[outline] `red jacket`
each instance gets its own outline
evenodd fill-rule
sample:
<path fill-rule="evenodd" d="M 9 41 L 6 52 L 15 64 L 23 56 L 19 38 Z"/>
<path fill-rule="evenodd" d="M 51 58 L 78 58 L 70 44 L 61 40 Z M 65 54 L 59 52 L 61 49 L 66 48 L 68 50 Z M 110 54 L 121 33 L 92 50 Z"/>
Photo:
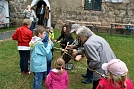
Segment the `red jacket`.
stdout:
<path fill-rule="evenodd" d="M 31 41 L 33 35 L 31 30 L 26 26 L 22 26 L 22 27 L 17 28 L 13 35 L 12 34 L 12 39 L 15 40 L 19 41 L 18 42 L 18 46 L 29 46 L 29 42 Z"/>
<path fill-rule="evenodd" d="M 118 85 L 120 86 L 116 87 L 110 83 L 110 81 L 106 79 L 102 78 L 100 79 L 102 80 L 100 80 L 98 85 L 96 89 L 134 89 L 134 87 L 132 81 L 128 78 L 126 79 L 126 83 L 127 87 L 125 88 L 123 88 L 123 83 L 122 82 L 118 82 Z"/>

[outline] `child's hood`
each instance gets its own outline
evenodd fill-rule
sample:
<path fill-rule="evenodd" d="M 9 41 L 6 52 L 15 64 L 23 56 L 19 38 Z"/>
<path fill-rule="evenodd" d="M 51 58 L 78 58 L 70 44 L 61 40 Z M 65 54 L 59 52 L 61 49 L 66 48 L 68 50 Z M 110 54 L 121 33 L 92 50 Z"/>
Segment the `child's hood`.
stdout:
<path fill-rule="evenodd" d="M 60 76 L 58 73 L 59 70 L 55 69 L 50 70 L 52 71 L 52 75 L 55 80 L 60 81 L 62 80 L 64 75 L 65 75 L 65 71 L 63 70 L 62 74 Z"/>
<path fill-rule="evenodd" d="M 30 49 L 33 49 L 38 42 L 38 41 L 42 39 L 36 36 L 35 36 L 33 37 L 32 38 L 29 44 L 30 45 Z"/>

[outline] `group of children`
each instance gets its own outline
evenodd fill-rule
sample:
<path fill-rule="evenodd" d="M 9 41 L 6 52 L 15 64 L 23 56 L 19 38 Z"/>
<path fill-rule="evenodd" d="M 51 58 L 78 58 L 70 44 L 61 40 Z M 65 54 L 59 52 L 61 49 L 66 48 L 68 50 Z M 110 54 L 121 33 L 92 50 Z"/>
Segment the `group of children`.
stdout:
<path fill-rule="evenodd" d="M 42 82 L 46 77 L 46 81 L 50 81 L 49 82 L 45 82 L 45 87 L 47 87 L 47 89 L 51 89 L 50 87 L 54 87 L 52 89 L 56 88 L 57 89 L 66 89 L 68 85 L 68 77 L 67 72 L 63 69 L 62 68 L 64 65 L 65 64 L 63 59 L 60 58 L 54 61 L 56 62 L 54 63 L 55 67 L 56 68 L 51 70 L 51 64 L 53 52 L 53 49 L 54 45 L 52 41 L 54 39 L 54 35 L 53 30 L 51 27 L 47 32 L 46 29 L 44 27 L 38 26 L 35 28 L 33 32 L 28 28 L 31 26 L 31 20 L 29 19 L 24 19 L 23 22 L 23 26 L 20 27 L 16 29 L 17 30 L 13 33 L 12 38 L 13 40 L 17 40 L 18 42 L 18 49 L 20 57 L 20 65 L 21 73 L 24 74 L 30 74 L 30 72 L 33 72 L 34 76 L 33 83 L 33 89 L 42 89 L 41 84 L 42 86 Z M 61 86 L 57 86 L 57 84 L 52 86 L 49 85 L 51 85 L 50 83 L 54 81 L 50 79 L 52 78 L 50 77 L 55 76 L 56 78 L 57 81 L 57 77 L 56 76 L 60 76 L 58 75 L 63 76 L 59 80 L 60 83 L 56 82 L 61 85 Z M 30 70 L 28 70 L 28 59 L 30 55 Z M 62 81 L 62 79 L 67 79 L 64 81 Z M 47 79 L 46 76 L 46 75 L 48 75 Z M 62 85 L 62 83 L 64 83 L 63 86 Z M 67 85 L 64 86 L 64 84 L 65 84 Z M 33 35 L 34 33 L 34 37 Z"/>
<path fill-rule="evenodd" d="M 52 41 L 54 38 L 52 31 L 48 32 L 46 30 L 44 27 L 38 26 L 34 29 L 33 34 L 32 32 L 29 28 L 31 24 L 31 21 L 28 19 L 24 19 L 23 24 L 23 26 L 16 29 L 16 30 L 12 36 L 12 39 L 18 41 L 18 48 L 20 56 L 20 68 L 22 73 L 29 74 L 28 65 L 28 60 L 29 56 L 27 55 L 30 55 L 30 71 L 33 72 L 34 76 L 33 83 L 33 89 L 42 89 L 42 87 L 41 87 L 43 79 L 45 79 L 44 86 L 45 84 L 46 89 L 68 89 L 69 81 L 69 79 L 67 71 L 63 68 L 65 64 L 65 61 L 61 58 L 56 59 L 54 63 L 54 69 L 51 69 L 51 64 L 53 52 L 52 54 L 54 45 Z M 106 63 L 102 65 L 102 69 L 108 71 L 108 77 L 102 78 L 99 83 L 99 84 L 96 89 L 134 89 L 133 85 L 131 81 L 127 76 L 128 71 L 127 67 L 124 62 L 118 59 L 113 59 L 108 63 Z M 52 35 L 52 38 L 48 37 Z M 47 77 L 45 77 L 46 75 L 47 73 Z M 34 32 L 34 37 L 33 35 Z"/>

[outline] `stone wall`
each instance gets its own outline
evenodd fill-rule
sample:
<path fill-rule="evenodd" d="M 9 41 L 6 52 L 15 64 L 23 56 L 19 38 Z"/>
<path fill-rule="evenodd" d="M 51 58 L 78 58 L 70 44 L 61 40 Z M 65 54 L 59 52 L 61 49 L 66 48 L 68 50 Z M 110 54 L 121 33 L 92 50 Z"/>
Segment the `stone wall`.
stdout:
<path fill-rule="evenodd" d="M 16 25 L 21 25 L 24 18 L 24 14 L 22 14 L 23 10 L 27 7 L 27 5 L 31 4 L 31 1 L 33 0 L 12 0 L 14 1 L 9 1 L 9 9 L 10 13 L 9 11 L 10 16 L 11 17 L 9 17 L 11 22 L 15 22 L 18 24 Z"/>
<path fill-rule="evenodd" d="M 68 19 L 71 20 L 76 20 L 93 21 L 99 21 L 103 24 L 101 25 L 108 25 L 112 22 L 116 22 L 129 23 L 129 22 L 134 23 L 134 4 L 133 0 L 125 0 L 121 3 L 109 3 L 102 0 L 102 10 L 100 11 L 84 10 L 84 0 L 49 0 L 51 8 L 51 20 L 52 24 L 56 24 L 56 28 L 59 28 L 59 24 L 60 26 L 61 22 L 63 22 Z M 22 12 L 28 4 L 31 4 L 32 0 L 25 0 L 27 2 L 24 2 L 24 0 L 14 0 L 15 1 L 10 1 L 10 20 L 13 21 L 21 22 L 20 20 L 24 19 L 23 18 Z"/>

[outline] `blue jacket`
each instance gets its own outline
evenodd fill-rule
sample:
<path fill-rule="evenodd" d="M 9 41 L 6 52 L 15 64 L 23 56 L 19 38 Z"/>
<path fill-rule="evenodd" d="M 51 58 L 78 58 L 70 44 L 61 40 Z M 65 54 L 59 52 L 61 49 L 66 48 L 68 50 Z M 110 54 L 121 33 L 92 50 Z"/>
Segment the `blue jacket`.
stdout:
<path fill-rule="evenodd" d="M 40 38 L 36 36 L 35 36 L 33 37 L 32 38 L 32 39 L 29 44 L 30 44 L 31 55 L 30 60 L 30 71 L 33 72 L 43 72 L 47 71 L 47 58 L 46 57 L 50 51 L 51 47 L 52 46 L 48 44 L 47 47 L 44 47 L 44 45 L 41 38 Z"/>
<path fill-rule="evenodd" d="M 47 47 L 48 43 L 52 46 L 51 47 L 50 51 L 46 57 L 47 57 L 47 61 L 51 61 L 52 59 L 52 51 L 51 50 L 54 46 L 53 42 L 51 40 L 47 40 L 49 39 L 49 34 L 47 32 L 46 35 L 44 39 L 41 41 L 43 42 L 45 47 Z"/>

